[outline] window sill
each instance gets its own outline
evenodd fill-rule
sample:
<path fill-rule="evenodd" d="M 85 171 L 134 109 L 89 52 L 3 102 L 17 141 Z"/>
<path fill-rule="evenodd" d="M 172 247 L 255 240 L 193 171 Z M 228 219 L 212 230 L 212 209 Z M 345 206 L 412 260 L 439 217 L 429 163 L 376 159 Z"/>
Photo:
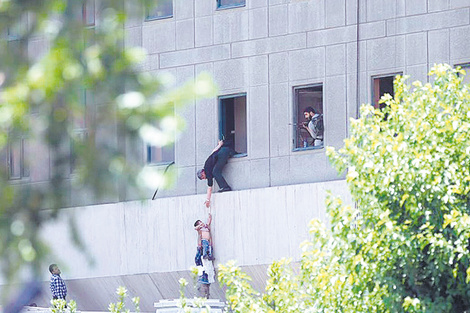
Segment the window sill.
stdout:
<path fill-rule="evenodd" d="M 157 17 L 147 17 L 145 18 L 145 22 L 148 22 L 160 20 L 169 19 L 173 18 L 173 13 L 172 15 Z"/>
<path fill-rule="evenodd" d="M 319 146 L 314 146 L 298 148 L 295 148 L 291 151 L 295 152 L 306 151 L 316 150 L 320 150 L 324 149 L 325 146 L 323 145 Z"/>
<path fill-rule="evenodd" d="M 29 177 L 10 177 L 9 179 L 8 177 L 8 182 L 13 185 L 17 185 L 31 182 L 31 178 Z"/>
<path fill-rule="evenodd" d="M 237 5 L 233 5 L 223 6 L 217 7 L 216 11 L 219 11 L 231 9 L 244 7 L 247 5 L 245 4 L 241 4 Z"/>
<path fill-rule="evenodd" d="M 175 163 L 174 161 L 171 161 L 167 162 L 151 163 L 146 163 L 145 166 L 148 167 L 165 167 Z"/>
<path fill-rule="evenodd" d="M 239 153 L 234 155 L 233 154 L 232 158 L 241 158 L 246 157 L 249 155 L 246 153 Z"/>

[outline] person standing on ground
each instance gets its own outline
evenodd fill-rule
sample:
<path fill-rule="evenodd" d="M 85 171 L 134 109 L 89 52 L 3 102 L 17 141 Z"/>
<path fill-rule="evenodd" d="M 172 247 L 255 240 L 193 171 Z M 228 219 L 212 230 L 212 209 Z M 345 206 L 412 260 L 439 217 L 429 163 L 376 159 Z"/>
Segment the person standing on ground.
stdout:
<path fill-rule="evenodd" d="M 56 264 L 52 264 L 48 267 L 51 274 L 52 274 L 50 282 L 50 287 L 52 294 L 53 300 L 57 299 L 61 299 L 66 300 L 67 290 L 65 283 L 61 277 L 60 274 L 62 273 Z"/>
<path fill-rule="evenodd" d="M 214 177 L 220 188 L 218 192 L 224 192 L 232 190 L 222 175 L 222 171 L 227 162 L 229 158 L 235 154 L 234 149 L 230 146 L 229 141 L 225 142 L 222 140 L 220 140 L 216 148 L 212 152 L 205 162 L 204 167 L 197 172 L 197 176 L 200 180 L 207 179 L 208 188 L 207 191 L 207 196 L 205 202 L 206 208 L 210 207 L 211 195 L 212 193 L 213 181 Z"/>

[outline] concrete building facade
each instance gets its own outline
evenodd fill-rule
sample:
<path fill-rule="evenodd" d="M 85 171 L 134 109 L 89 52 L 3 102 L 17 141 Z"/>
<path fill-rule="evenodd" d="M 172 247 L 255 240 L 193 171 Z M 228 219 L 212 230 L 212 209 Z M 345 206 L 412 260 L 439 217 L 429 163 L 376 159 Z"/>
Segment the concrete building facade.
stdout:
<path fill-rule="evenodd" d="M 84 212 L 96 222 L 88 225 L 87 218 L 78 219 L 80 224 L 97 238 L 113 233 L 120 246 L 105 246 L 106 242 L 88 238 L 89 249 L 98 254 L 98 269 L 86 269 L 76 261 L 81 259 L 66 245 L 55 251 L 55 255 L 69 264 L 68 276 L 78 286 L 91 285 L 109 279 L 112 283 L 123 281 L 135 286 L 146 286 L 157 295 L 153 301 L 168 297 L 177 297 L 177 273 L 183 275 L 192 261 L 193 247 L 191 221 L 207 214 L 202 205 L 206 188 L 205 181 L 198 181 L 195 175 L 222 135 L 234 135 L 237 153 L 225 168 L 225 176 L 235 192 L 214 196 L 216 242 L 231 242 L 228 246 L 218 250 L 217 257 L 220 262 L 235 258 L 256 273 L 262 272 L 269 261 L 283 256 L 300 257 L 298 246 L 307 236 L 306 220 L 315 217 L 326 220 L 323 202 L 326 187 L 343 196 L 346 202 L 352 203 L 343 180 L 330 165 L 325 154 L 325 146 L 340 147 L 348 133 L 349 119 L 357 117 L 360 103 L 376 103 L 384 92 L 391 92 L 392 77 L 397 74 L 411 75 L 411 80 L 428 81 L 427 73 L 434 63 L 448 63 L 455 66 L 470 64 L 470 0 L 248 0 L 244 1 L 202 0 L 173 0 L 161 2 L 161 8 L 130 19 L 126 24 L 126 47 L 140 46 L 146 49 L 148 57 L 138 70 L 174 78 L 174 87 L 194 79 L 202 72 L 210 73 L 218 87 L 218 97 L 196 101 L 176 110 L 186 120 L 186 128 L 172 149 L 155 151 L 140 142 L 137 149 L 129 149 L 129 157 L 142 159 L 142 164 L 164 168 L 173 161 L 179 175 L 173 189 L 158 192 L 158 201 L 148 201 L 142 204 L 129 193 L 119 199 L 107 199 L 104 204 L 71 189 L 69 211 Z M 312 106 L 323 115 L 324 130 L 320 142 L 306 140 L 302 125 L 302 113 L 306 106 Z M 285 242 L 270 230 L 273 224 L 282 229 L 288 220 L 285 232 L 295 234 L 282 249 L 271 248 Z M 34 162 L 27 183 L 48 179 L 47 173 L 34 170 Z M 153 232 L 161 220 L 162 225 L 173 225 L 178 231 Z M 46 235 L 64 227 L 65 223 L 59 222 L 44 231 Z M 90 302 L 103 304 L 113 292 L 106 289 L 104 298 Z M 95 2 L 96 23 L 100 23 L 99 1 Z M 298 220 L 289 220 L 289 211 L 303 216 Z M 256 274 L 255 283 L 262 287 L 263 274 Z M 40 39 L 30 45 L 47 49 Z M 128 264 L 126 254 L 139 255 Z M 106 259 L 110 254 L 119 259 L 116 263 Z M 158 215 L 147 216 L 153 210 L 160 210 Z M 252 235 L 259 243 L 248 244 Z M 162 257 L 159 251 L 174 251 Z M 137 10 L 129 0 L 129 11 Z M 114 229 L 107 234 L 105 224 Z M 165 287 L 159 286 L 158 279 L 165 282 Z M 255 236 L 250 233 L 259 227 Z M 241 225 L 252 225 L 244 230 Z M 145 293 L 145 288 L 134 288 Z M 152 262 L 157 258 L 164 263 Z M 92 305 L 86 309 L 99 309 Z M 88 206 L 81 211 L 78 206 Z M 91 299 L 89 294 L 82 299 Z"/>
<path fill-rule="evenodd" d="M 294 184 L 328 181 L 338 179 L 338 175 L 329 165 L 324 149 L 296 149 L 296 129 L 298 105 L 295 92 L 298 87 L 319 86 L 324 117 L 324 146 L 340 147 L 347 134 L 349 118 L 357 117 L 359 103 L 373 103 L 381 95 L 378 88 L 381 78 L 401 74 L 410 75 L 412 80 L 426 81 L 429 69 L 434 63 L 467 64 L 470 60 L 468 43 L 469 31 L 469 1 L 396 0 L 348 1 L 344 0 L 276 1 L 243 1 L 245 5 L 224 9 L 218 8 L 218 2 L 210 0 L 193 1 L 174 0 L 172 18 L 145 21 L 137 20 L 127 23 L 128 46 L 143 46 L 149 54 L 149 64 L 143 65 L 143 70 L 158 73 L 169 73 L 176 78 L 176 85 L 193 78 L 203 71 L 211 73 L 218 87 L 219 98 L 197 101 L 178 112 L 186 119 L 187 129 L 175 145 L 175 160 L 179 173 L 176 188 L 166 194 L 174 196 L 205 192 L 205 183 L 196 181 L 193 173 L 200 168 L 220 137 L 221 97 L 246 95 L 245 124 L 246 155 L 232 159 L 226 169 L 228 179 L 236 190 Z"/>
<path fill-rule="evenodd" d="M 148 58 L 138 69 L 153 75 L 164 74 L 177 86 L 194 79 L 202 72 L 210 73 L 218 87 L 218 97 L 195 101 L 175 111 L 186 120 L 186 129 L 173 147 L 155 151 L 143 142 L 125 147 L 129 158 L 138 159 L 144 164 L 164 169 L 167 164 L 174 161 L 179 175 L 173 189 L 159 192 L 158 197 L 198 194 L 205 192 L 205 183 L 196 180 L 195 174 L 224 133 L 235 133 L 238 157 L 232 159 L 226 168 L 227 178 L 235 190 L 336 180 L 340 178 L 330 165 L 325 154 L 325 146 L 340 147 L 348 131 L 349 118 L 357 117 L 359 104 L 376 102 L 384 92 L 391 91 L 392 77 L 397 74 L 411 75 L 411 80 L 427 81 L 427 71 L 435 63 L 446 62 L 453 65 L 467 65 L 470 60 L 468 39 L 469 33 L 469 3 L 465 0 L 359 0 L 355 1 L 337 0 L 259 0 L 253 1 L 167 0 L 156 6 L 156 11 L 142 13 L 126 22 L 126 47 L 140 46 L 148 52 Z M 24 150 L 35 154 L 25 175 L 18 173 L 22 183 L 40 184 L 50 178 L 49 152 L 36 142 L 28 142 Z M 301 128 L 303 108 L 312 104 L 323 116 L 324 131 L 322 141 L 302 143 L 305 133 Z M 136 193 L 128 192 L 113 198 L 98 200 L 73 188 L 70 183 L 69 206 L 136 200 Z M 37 58 L 48 48 L 44 39 L 36 38 L 27 46 L 32 59 Z M 99 0 L 87 12 L 94 12 L 89 28 L 101 23 Z M 119 144 L 117 129 L 109 129 L 96 135 Z M 96 105 L 92 96 L 86 93 L 83 97 L 89 106 Z M 128 10 L 132 12 L 139 11 L 129 0 Z"/>

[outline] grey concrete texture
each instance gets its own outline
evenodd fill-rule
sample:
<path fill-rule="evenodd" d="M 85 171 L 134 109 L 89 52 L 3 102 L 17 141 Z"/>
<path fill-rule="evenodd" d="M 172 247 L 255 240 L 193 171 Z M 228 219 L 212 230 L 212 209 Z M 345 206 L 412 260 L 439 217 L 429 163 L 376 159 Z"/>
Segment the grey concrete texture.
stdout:
<path fill-rule="evenodd" d="M 200 219 L 206 221 L 209 210 L 203 206 L 204 195 L 191 195 L 144 201 L 136 201 L 65 209 L 59 219 L 47 225 L 40 236 L 51 244 L 51 254 L 45 263 L 57 263 L 61 269 L 69 291 L 68 298 L 78 301 L 80 310 L 105 310 L 110 301 L 116 301 L 115 289 L 119 286 L 127 287 L 131 296 L 140 296 L 142 300 L 142 311 L 150 311 L 154 301 L 177 298 L 179 294 L 178 279 L 184 277 L 187 281 L 192 282 L 188 269 L 193 265 L 197 244 L 197 234 L 193 228 L 194 221 Z M 336 181 L 245 190 L 213 195 L 211 208 L 213 219 L 211 228 L 216 264 L 224 264 L 230 260 L 237 260 L 237 264 L 246 268 L 253 279 L 253 286 L 259 290 L 263 290 L 266 277 L 266 265 L 283 257 L 292 257 L 295 262 L 299 261 L 301 254 L 300 243 L 308 238 L 308 223 L 314 217 L 326 222 L 325 195 L 329 189 L 342 198 L 345 204 L 354 204 L 343 180 Z M 89 266 L 85 253 L 74 247 L 68 235 L 69 227 L 68 220 L 70 216 L 74 218 L 87 251 L 94 258 L 94 266 Z M 305 160 L 293 159 L 292 170 L 298 173 L 305 170 L 305 164 L 309 156 L 304 153 Z M 212 283 L 211 298 L 224 299 L 223 289 Z M 47 305 L 50 293 L 45 282 L 43 296 L 35 302 L 39 305 Z M 195 290 L 188 286 L 188 296 L 193 297 Z M 47 282 L 49 274 L 45 267 L 43 280 Z M 60 233 L 63 240 L 55 240 Z M 324 154 L 315 154 L 320 158 L 324 158 Z"/>
<path fill-rule="evenodd" d="M 177 20 L 184 19 L 189 19 L 194 18 L 194 16 L 195 2 L 191 1 L 183 0 L 175 0 L 174 3 L 174 7 L 175 15 Z"/>
<path fill-rule="evenodd" d="M 211 16 L 203 16 L 205 17 L 201 17 L 195 18 L 195 46 L 198 47 L 204 46 L 208 46 L 213 44 L 213 32 L 212 23 L 213 17 Z"/>
<path fill-rule="evenodd" d="M 289 11 L 289 33 L 293 33 L 309 31 L 324 28 L 325 26 L 325 20 L 326 16 L 323 10 L 325 4 L 325 0 L 316 0 L 314 1 L 306 1 L 290 2 L 288 7 Z"/>
<path fill-rule="evenodd" d="M 185 20 L 176 21 L 176 39 L 177 37 L 176 45 L 176 49 L 180 50 L 194 48 L 195 44 L 195 25 L 193 19 L 187 19 Z"/>
<path fill-rule="evenodd" d="M 214 14 L 213 18 L 214 40 L 214 44 L 219 44 L 230 43 L 240 41 L 247 40 L 249 36 L 249 16 L 248 11 L 244 10 L 226 10 L 221 12 L 218 14 Z"/>
<path fill-rule="evenodd" d="M 269 92 L 268 85 L 250 87 L 248 94 L 249 94 L 248 103 L 250 109 L 248 119 L 248 131 L 253 134 L 253 135 L 248 138 L 248 145 L 250 152 L 250 159 L 255 160 L 263 157 L 266 161 L 269 157 L 269 111 L 268 94 Z"/>
<path fill-rule="evenodd" d="M 288 32 L 288 8 L 287 4 L 281 4 L 283 5 L 271 6 L 269 8 L 269 27 L 268 25 L 269 31 L 269 35 L 272 36 L 286 35 Z"/>
<path fill-rule="evenodd" d="M 469 7 L 454 10 L 410 16 L 391 19 L 387 19 L 387 35 L 390 36 L 410 33 L 423 31 L 427 31 L 446 28 L 451 28 L 470 24 L 469 23 Z"/>
<path fill-rule="evenodd" d="M 249 11 L 249 24 L 250 26 L 248 30 L 249 32 L 249 39 L 263 38 L 268 36 L 268 9 L 265 7 L 254 9 Z"/>
<path fill-rule="evenodd" d="M 328 28 L 333 27 L 337 27 L 342 26 L 346 24 L 346 0 L 326 0 L 325 3 L 325 7 L 326 27 Z"/>
<path fill-rule="evenodd" d="M 205 195 L 194 195 L 181 197 L 170 197 L 156 200 L 124 202 L 86 207 L 65 209 L 61 219 L 47 225 L 41 236 L 47 241 L 59 234 L 64 234 L 64 240 L 51 242 L 52 256 L 45 262 L 64 264 L 63 268 L 64 278 L 72 279 L 126 275 L 145 273 L 184 271 L 194 264 L 194 258 L 197 241 L 197 235 L 193 228 L 194 221 L 198 219 L 206 220 L 208 211 L 203 205 Z M 325 220 L 325 206 L 324 201 L 327 190 L 333 190 L 344 199 L 345 203 L 352 203 L 350 196 L 346 190 L 344 180 L 330 182 L 284 186 L 237 191 L 213 195 L 212 202 L 212 232 L 215 249 L 215 256 L 218 263 L 223 263 L 235 258 L 240 265 L 266 264 L 282 256 L 289 256 L 297 260 L 300 256 L 299 239 L 307 239 L 308 222 L 315 217 Z M 92 267 L 88 267 L 86 257 L 72 245 L 67 235 L 69 215 L 73 215 L 89 254 L 93 256 L 96 264 Z M 287 223 L 282 233 L 272 225 Z M 303 163 L 300 159 L 293 167 L 299 171 Z M 278 252 L 268 248 L 275 244 L 280 248 Z"/>
<path fill-rule="evenodd" d="M 316 84 L 323 84 L 323 107 L 325 114 L 325 146 L 340 147 L 348 133 L 349 119 L 357 116 L 361 103 L 370 103 L 372 98 L 371 83 L 373 76 L 401 73 L 411 75 L 411 80 L 427 80 L 426 74 L 434 63 L 447 62 L 453 65 L 470 63 L 470 0 L 306 0 L 300 1 L 278 0 L 248 0 L 245 6 L 228 9 L 218 9 L 215 0 L 173 0 L 174 16 L 167 19 L 147 21 L 135 17 L 126 23 L 126 47 L 141 46 L 147 50 L 148 58 L 136 67 L 141 71 L 156 74 L 167 72 L 175 75 L 178 86 L 205 71 L 212 75 L 218 87 L 217 96 L 247 93 L 247 156 L 239 160 L 230 160 L 226 168 L 226 178 L 233 187 L 240 190 L 263 187 L 332 180 L 338 177 L 325 156 L 325 149 L 305 151 L 293 151 L 295 101 L 292 89 L 297 86 Z M 219 100 L 215 98 L 194 101 L 176 111 L 186 120 L 186 128 L 175 145 L 175 166 L 180 174 L 173 189 L 159 192 L 158 197 L 205 193 L 206 189 L 204 182 L 195 181 L 194 172 L 201 167 L 219 139 Z M 48 179 L 50 157 L 39 141 L 30 145 L 31 154 L 40 155 L 32 161 L 31 176 L 27 181 L 34 183 Z M 71 204 L 96 203 L 97 199 L 83 191 L 70 190 Z M 116 126 L 97 131 L 97 141 L 107 140 L 118 145 Z M 28 48 L 28 54 L 40 54 L 47 50 L 47 41 L 34 37 Z M 298 171 L 292 166 L 301 162 L 312 163 L 312 171 Z M 144 158 L 143 151 L 128 148 L 129 159 Z M 135 199 L 135 193 L 129 190 L 123 199 Z M 129 11 L 143 11 L 134 5 L 127 3 Z M 116 199 L 106 199 L 99 202 L 112 201 Z"/>

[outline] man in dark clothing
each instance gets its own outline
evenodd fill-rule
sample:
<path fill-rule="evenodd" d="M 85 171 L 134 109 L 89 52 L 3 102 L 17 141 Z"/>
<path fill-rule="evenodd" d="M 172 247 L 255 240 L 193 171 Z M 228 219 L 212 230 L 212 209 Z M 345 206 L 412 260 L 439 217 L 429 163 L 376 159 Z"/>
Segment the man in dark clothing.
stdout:
<path fill-rule="evenodd" d="M 219 141 L 218 145 L 207 159 L 204 164 L 204 168 L 198 171 L 197 175 L 199 179 L 207 179 L 208 188 L 207 191 L 207 196 L 205 202 L 206 207 L 210 207 L 210 202 L 212 191 L 213 181 L 214 177 L 219 187 L 219 192 L 231 191 L 231 187 L 227 183 L 222 174 L 222 171 L 227 162 L 229 158 L 235 154 L 234 149 L 227 143 L 223 141 Z"/>

